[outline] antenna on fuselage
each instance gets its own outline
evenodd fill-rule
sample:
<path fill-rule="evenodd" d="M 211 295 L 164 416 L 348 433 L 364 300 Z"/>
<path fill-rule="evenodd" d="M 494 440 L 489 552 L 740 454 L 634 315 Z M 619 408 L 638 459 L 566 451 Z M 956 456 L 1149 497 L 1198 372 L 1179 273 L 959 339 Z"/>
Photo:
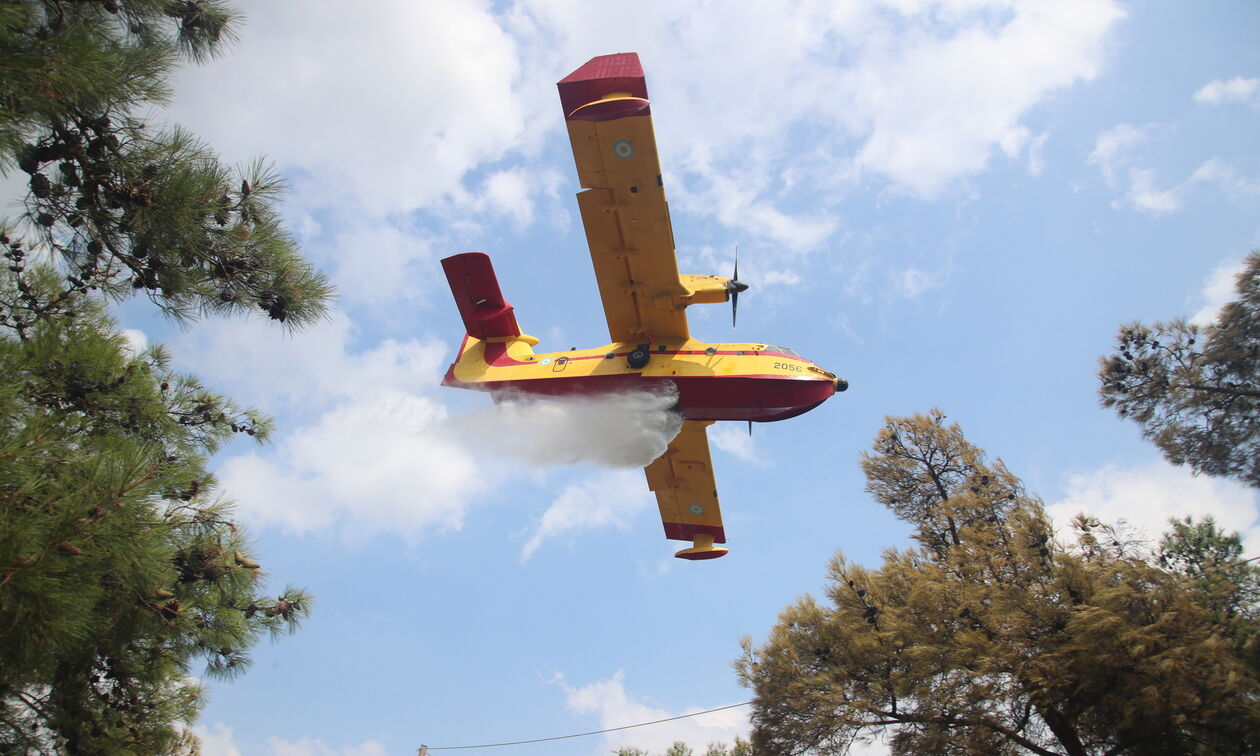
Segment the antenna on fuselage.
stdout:
<path fill-rule="evenodd" d="M 738 280 L 738 243 L 735 248 L 734 272 L 726 286 L 732 306 L 732 327 L 735 328 L 736 321 L 738 296 L 740 292 L 747 290 L 750 287 L 745 283 Z"/>

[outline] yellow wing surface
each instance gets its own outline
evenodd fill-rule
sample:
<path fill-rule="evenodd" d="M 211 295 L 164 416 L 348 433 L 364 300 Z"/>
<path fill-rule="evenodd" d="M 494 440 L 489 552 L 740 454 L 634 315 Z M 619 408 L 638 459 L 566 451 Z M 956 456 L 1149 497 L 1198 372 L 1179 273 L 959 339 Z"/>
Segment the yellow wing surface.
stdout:
<path fill-rule="evenodd" d="M 714 547 L 713 543 L 724 543 L 725 539 L 706 431 L 712 421 L 685 421 L 680 432 L 663 455 L 645 468 L 649 487 L 656 495 L 666 537 L 670 539 L 692 541 L 694 546 L 676 553 L 681 558 L 700 559 L 719 557 L 726 553 L 726 549 Z"/>
<path fill-rule="evenodd" d="M 595 57 L 558 84 L 582 192 L 577 197 L 612 342 L 639 344 L 687 340 L 690 336 L 684 308 L 692 303 L 726 301 L 728 280 L 714 276 L 680 276 L 642 68 L 635 53 Z M 724 556 L 726 549 L 712 545 L 725 541 L 706 432 L 707 422 L 687 421 L 664 455 L 645 468 L 649 487 L 656 495 L 667 538 L 694 542 L 675 555 L 689 560 Z"/>
<path fill-rule="evenodd" d="M 582 191 L 577 197 L 612 341 L 637 343 L 686 339 L 689 335 L 684 308 L 678 302 L 689 293 L 678 272 L 672 230 L 663 185 L 643 73 L 635 53 L 596 57 L 558 84 Z"/>

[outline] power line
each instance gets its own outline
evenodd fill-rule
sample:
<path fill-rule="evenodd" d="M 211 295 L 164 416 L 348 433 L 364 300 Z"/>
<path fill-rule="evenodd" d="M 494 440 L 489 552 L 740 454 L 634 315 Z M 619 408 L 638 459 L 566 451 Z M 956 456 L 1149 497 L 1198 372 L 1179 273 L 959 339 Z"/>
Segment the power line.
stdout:
<path fill-rule="evenodd" d="M 752 701 L 743 702 L 677 716 L 652 721 L 593 731 L 566 735 L 515 741 L 484 744 L 435 747 L 422 745 L 419 752 L 422 756 L 427 751 L 471 749 L 478 748 L 490 748 L 543 742 L 574 738 L 606 733 L 652 725 L 701 715 L 743 706 L 750 705 Z"/>

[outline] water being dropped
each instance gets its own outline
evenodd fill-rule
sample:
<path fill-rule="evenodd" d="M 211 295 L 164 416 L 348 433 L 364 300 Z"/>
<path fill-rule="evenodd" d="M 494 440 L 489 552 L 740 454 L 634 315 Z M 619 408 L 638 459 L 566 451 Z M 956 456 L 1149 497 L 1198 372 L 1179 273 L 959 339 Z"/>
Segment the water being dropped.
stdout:
<path fill-rule="evenodd" d="M 643 467 L 662 455 L 681 428 L 682 416 L 671 410 L 677 400 L 676 388 L 663 391 L 636 391 L 597 395 L 541 399 L 524 396 L 501 397 L 496 407 L 454 420 L 453 424 L 472 446 L 503 454 L 534 465 L 549 466 L 589 462 L 611 467 Z"/>

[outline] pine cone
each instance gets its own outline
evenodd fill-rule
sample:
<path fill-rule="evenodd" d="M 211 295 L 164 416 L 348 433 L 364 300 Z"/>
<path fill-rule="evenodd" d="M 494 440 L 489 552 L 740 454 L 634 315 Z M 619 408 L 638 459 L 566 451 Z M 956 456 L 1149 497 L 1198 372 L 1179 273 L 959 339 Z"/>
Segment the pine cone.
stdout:
<path fill-rule="evenodd" d="M 39 173 L 35 173 L 30 180 L 30 185 L 32 193 L 36 198 L 44 199 L 50 196 L 51 192 L 51 183 L 47 177 Z"/>

